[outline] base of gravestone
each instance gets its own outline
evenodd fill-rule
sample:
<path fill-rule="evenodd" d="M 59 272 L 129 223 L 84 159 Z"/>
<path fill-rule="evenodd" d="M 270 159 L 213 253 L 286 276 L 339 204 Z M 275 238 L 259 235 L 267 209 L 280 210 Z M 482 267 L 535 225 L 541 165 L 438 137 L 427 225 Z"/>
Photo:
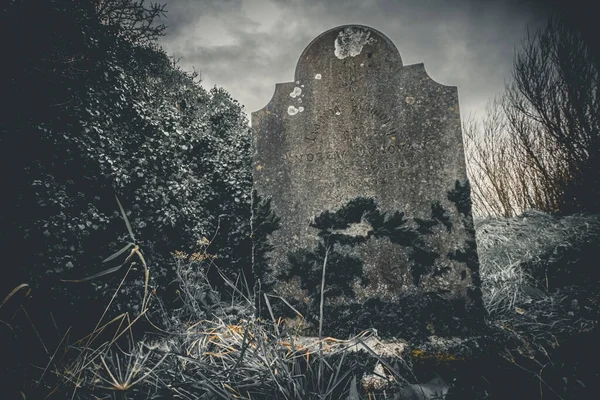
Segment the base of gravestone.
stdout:
<path fill-rule="evenodd" d="M 460 393 L 465 394 L 466 386 L 472 391 L 483 371 L 490 371 L 490 365 L 500 358 L 501 349 L 510 341 L 509 336 L 499 328 L 487 327 L 486 332 L 477 336 L 463 337 L 441 337 L 433 335 L 413 341 L 398 339 L 380 339 L 373 330 L 366 331 L 350 339 L 343 340 L 330 337 L 296 336 L 293 340 L 297 348 L 303 348 L 308 352 L 322 352 L 330 365 L 335 366 L 344 361 L 351 365 L 358 383 L 376 399 L 378 394 L 392 399 L 469 398 L 472 392 L 465 397 L 451 397 Z M 425 393 L 440 390 L 439 397 L 409 397 L 416 391 Z"/>
<path fill-rule="evenodd" d="M 319 321 L 319 315 L 315 315 L 315 309 L 301 302 L 286 301 L 273 299 L 270 304 L 276 316 L 285 318 L 288 326 L 292 326 L 304 335 L 316 337 L 320 325 L 324 336 L 343 338 L 353 337 L 366 329 L 374 330 L 381 338 L 388 339 L 400 338 L 410 341 L 421 341 L 431 336 L 444 337 L 470 337 L 479 336 L 486 329 L 485 314 L 475 302 L 470 303 L 463 298 L 447 299 L 436 293 L 427 293 L 416 295 L 405 295 L 391 301 L 379 298 L 370 298 L 363 302 L 353 301 L 342 304 L 323 304 L 323 320 Z"/>
<path fill-rule="evenodd" d="M 479 312 L 469 312 L 469 308 L 465 306 L 463 299 L 451 301 L 435 295 L 429 296 L 425 295 L 419 297 L 407 296 L 396 301 L 385 301 L 378 299 L 370 299 L 362 304 L 354 303 L 348 305 L 330 306 L 326 308 L 328 318 L 324 319 L 323 326 L 324 332 L 337 337 L 347 337 L 366 327 L 376 329 L 379 335 L 386 338 L 395 337 L 401 337 L 410 340 L 416 340 L 433 335 L 445 337 L 467 337 L 479 334 L 484 325 L 483 314 Z"/>

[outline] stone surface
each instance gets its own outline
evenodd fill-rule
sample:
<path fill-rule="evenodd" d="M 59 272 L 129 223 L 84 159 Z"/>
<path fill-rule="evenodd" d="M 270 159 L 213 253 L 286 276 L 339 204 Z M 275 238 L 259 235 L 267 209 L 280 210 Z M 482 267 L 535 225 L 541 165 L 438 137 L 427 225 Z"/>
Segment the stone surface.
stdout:
<path fill-rule="evenodd" d="M 435 82 L 420 64 L 404 66 L 398 50 L 387 37 L 372 28 L 353 25 L 335 28 L 322 34 L 310 43 L 299 58 L 293 82 L 277 84 L 273 98 L 264 108 L 252 114 L 254 186 L 259 196 L 271 199 L 272 210 L 281 218 L 281 228 L 272 234 L 271 270 L 265 278 L 265 288 L 284 297 L 300 311 L 314 315 L 319 309 L 322 268 L 325 263 L 325 331 L 329 334 L 346 334 L 373 327 L 388 336 L 424 333 L 444 335 L 461 334 L 465 325 L 476 326 L 483 321 L 478 265 L 463 147 L 457 88 Z"/>

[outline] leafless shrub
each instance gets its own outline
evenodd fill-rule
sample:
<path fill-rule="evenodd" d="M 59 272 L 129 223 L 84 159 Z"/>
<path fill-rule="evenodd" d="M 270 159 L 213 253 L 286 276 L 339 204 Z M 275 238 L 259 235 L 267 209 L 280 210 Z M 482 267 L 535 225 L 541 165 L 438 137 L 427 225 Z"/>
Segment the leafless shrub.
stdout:
<path fill-rule="evenodd" d="M 465 143 L 469 163 L 468 170 L 473 189 L 474 211 L 479 215 L 511 217 L 531 208 L 553 213 L 594 212 L 600 207 L 600 107 L 599 90 L 600 82 L 596 65 L 578 32 L 557 19 L 551 19 L 543 31 L 528 36 L 516 58 L 513 73 L 513 81 L 507 85 L 504 93 L 489 105 L 482 127 L 470 118 L 464 123 Z"/>

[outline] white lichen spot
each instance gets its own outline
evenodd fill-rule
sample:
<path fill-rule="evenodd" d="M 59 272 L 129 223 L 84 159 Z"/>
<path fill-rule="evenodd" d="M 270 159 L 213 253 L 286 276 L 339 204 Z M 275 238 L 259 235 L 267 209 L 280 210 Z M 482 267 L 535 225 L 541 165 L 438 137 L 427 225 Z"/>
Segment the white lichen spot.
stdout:
<path fill-rule="evenodd" d="M 300 110 L 293 106 L 289 106 L 287 111 L 289 115 L 296 115 L 299 111 Z"/>
<path fill-rule="evenodd" d="M 293 91 L 290 94 L 291 97 L 294 98 L 300 96 L 302 92 L 302 89 L 299 87 L 295 87 Z"/>
<path fill-rule="evenodd" d="M 304 88 L 304 85 L 301 85 L 301 88 Z"/>
<path fill-rule="evenodd" d="M 299 85 L 300 83 L 300 81 L 296 81 L 296 85 Z"/>
<path fill-rule="evenodd" d="M 334 43 L 335 49 L 334 53 L 337 58 L 343 59 L 349 56 L 354 57 L 360 54 L 364 46 L 372 44 L 376 42 L 376 39 L 370 37 L 370 32 L 368 29 L 352 27 L 348 27 L 339 33 Z"/>
<path fill-rule="evenodd" d="M 364 63 L 362 63 L 361 62 L 360 67 L 364 67 Z"/>
<path fill-rule="evenodd" d="M 304 107 L 300 106 L 298 109 L 299 112 L 303 112 L 304 111 Z"/>
<path fill-rule="evenodd" d="M 411 105 L 415 103 L 415 98 L 410 96 L 408 98 L 407 96 L 405 100 L 407 104 Z"/>
<path fill-rule="evenodd" d="M 335 114 L 336 115 L 338 116 L 342 114 L 341 113 L 340 111 L 336 111 Z"/>
<path fill-rule="evenodd" d="M 315 77 L 316 80 L 320 80 L 322 79 L 322 75 L 320 74 L 316 74 Z"/>

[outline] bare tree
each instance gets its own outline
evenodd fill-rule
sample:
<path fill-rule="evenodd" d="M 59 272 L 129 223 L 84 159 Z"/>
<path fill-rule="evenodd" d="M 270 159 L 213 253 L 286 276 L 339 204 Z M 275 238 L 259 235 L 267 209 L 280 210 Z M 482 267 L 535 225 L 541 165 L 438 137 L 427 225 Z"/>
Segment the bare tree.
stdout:
<path fill-rule="evenodd" d="M 543 31 L 528 36 L 523 44 L 523 49 L 517 54 L 513 74 L 514 80 L 507 86 L 504 94 L 489 105 L 482 127 L 468 119 L 464 125 L 465 139 L 469 164 L 468 171 L 472 182 L 475 211 L 478 215 L 511 216 L 530 208 L 556 213 L 591 212 L 600 210 L 600 127 L 599 78 L 595 63 L 578 32 L 557 19 L 551 19 Z"/>
<path fill-rule="evenodd" d="M 474 214 L 481 215 L 509 216 L 513 214 L 513 209 L 506 184 L 510 182 L 507 176 L 509 163 L 507 159 L 507 143 L 503 126 L 502 116 L 496 102 L 489 104 L 483 124 L 479 123 L 473 116 L 468 116 L 463 125 L 463 130 L 465 137 L 465 150 L 468 158 L 467 171 L 471 182 L 474 207 Z"/>

